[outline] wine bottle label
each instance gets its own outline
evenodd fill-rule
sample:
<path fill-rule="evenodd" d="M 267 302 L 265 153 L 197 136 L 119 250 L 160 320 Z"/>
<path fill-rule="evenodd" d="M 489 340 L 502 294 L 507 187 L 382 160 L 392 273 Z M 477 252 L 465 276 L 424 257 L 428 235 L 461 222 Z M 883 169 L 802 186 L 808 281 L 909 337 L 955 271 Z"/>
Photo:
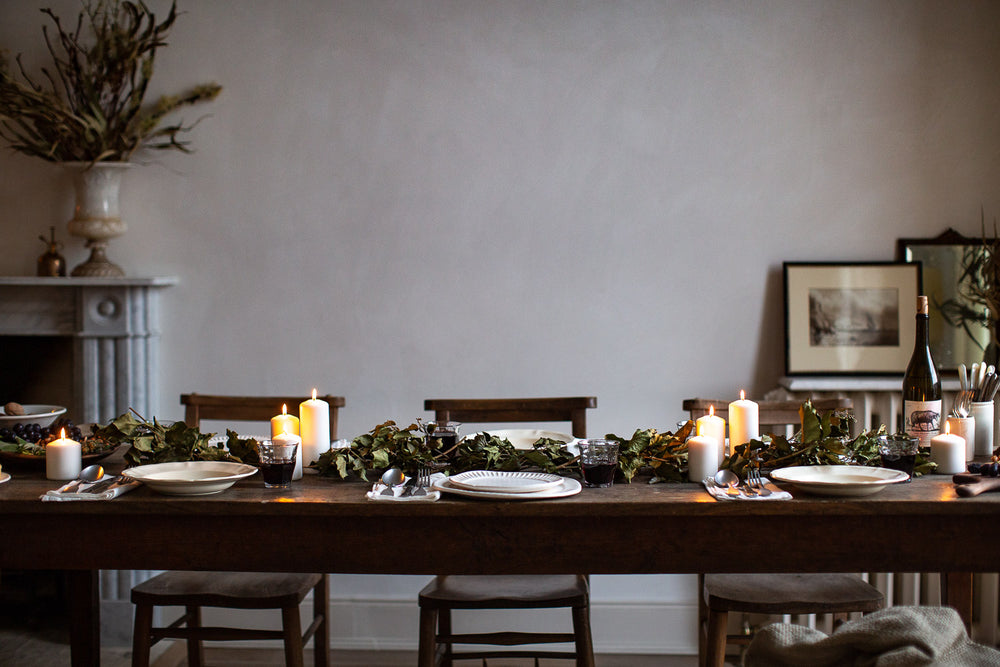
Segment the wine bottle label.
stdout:
<path fill-rule="evenodd" d="M 903 407 L 903 424 L 906 434 L 918 438 L 920 447 L 929 447 L 931 438 L 940 433 L 942 400 L 928 401 L 915 401 L 905 400 Z"/>

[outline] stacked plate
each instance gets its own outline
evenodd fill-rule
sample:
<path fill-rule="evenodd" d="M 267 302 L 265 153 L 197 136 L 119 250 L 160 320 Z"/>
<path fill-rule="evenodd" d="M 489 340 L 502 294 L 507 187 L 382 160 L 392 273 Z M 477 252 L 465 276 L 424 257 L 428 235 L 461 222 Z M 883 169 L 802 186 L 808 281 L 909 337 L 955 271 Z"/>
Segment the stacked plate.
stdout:
<path fill-rule="evenodd" d="M 578 481 L 552 474 L 533 472 L 515 472 L 476 470 L 437 480 L 432 487 L 441 491 L 469 497 L 509 500 L 525 500 L 558 498 L 573 495 L 580 492 L 581 486 Z"/>

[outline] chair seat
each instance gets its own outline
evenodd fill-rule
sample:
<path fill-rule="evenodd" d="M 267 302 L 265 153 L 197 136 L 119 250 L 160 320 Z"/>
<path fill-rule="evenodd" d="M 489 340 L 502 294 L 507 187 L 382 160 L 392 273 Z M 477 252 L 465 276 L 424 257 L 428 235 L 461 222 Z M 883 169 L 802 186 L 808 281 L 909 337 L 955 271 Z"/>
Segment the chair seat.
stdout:
<path fill-rule="evenodd" d="M 874 587 L 853 574 L 711 574 L 705 576 L 704 595 L 708 608 L 719 611 L 770 614 L 802 614 L 819 613 L 872 612 L 884 607 L 884 596 Z"/>
<path fill-rule="evenodd" d="M 428 608 L 483 609 L 569 607 L 587 605 L 589 586 L 585 577 L 578 575 L 494 575 L 482 576 L 449 575 L 436 577 L 419 593 L 419 606 Z"/>
<path fill-rule="evenodd" d="M 272 609 L 300 603 L 305 597 L 321 580 L 321 574 L 216 572 L 212 571 L 167 571 L 133 587 L 131 597 L 132 603 L 159 606 L 201 606 L 246 609 Z"/>

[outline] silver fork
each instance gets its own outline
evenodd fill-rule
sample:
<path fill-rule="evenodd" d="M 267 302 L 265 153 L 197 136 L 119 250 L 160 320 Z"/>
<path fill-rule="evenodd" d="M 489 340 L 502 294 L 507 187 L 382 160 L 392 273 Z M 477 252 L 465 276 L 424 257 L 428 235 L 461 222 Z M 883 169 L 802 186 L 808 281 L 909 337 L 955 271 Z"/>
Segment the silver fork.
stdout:
<path fill-rule="evenodd" d="M 748 479 L 749 485 L 756 490 L 757 495 L 764 496 L 770 496 L 772 492 L 765 487 L 760 473 L 759 466 L 753 465 L 748 468 Z"/>
<path fill-rule="evenodd" d="M 430 483 L 430 469 L 425 466 L 421 466 L 418 471 L 417 485 L 411 495 L 414 496 L 426 496 L 427 494 L 426 488 Z"/>

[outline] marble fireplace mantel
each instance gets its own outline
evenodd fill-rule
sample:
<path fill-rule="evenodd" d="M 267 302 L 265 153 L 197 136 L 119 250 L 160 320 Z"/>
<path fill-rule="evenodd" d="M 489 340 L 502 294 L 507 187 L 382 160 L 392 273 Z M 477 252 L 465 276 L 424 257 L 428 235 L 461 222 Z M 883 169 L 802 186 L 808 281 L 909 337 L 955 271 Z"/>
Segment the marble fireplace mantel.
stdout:
<path fill-rule="evenodd" d="M 72 379 L 70 414 L 80 423 L 106 422 L 133 408 L 145 415 L 153 414 L 158 407 L 159 347 L 159 298 L 161 290 L 179 282 L 173 277 L 119 278 L 76 278 L 0 277 L 0 345 L 5 337 L 42 337 L 64 339 L 71 343 Z"/>

